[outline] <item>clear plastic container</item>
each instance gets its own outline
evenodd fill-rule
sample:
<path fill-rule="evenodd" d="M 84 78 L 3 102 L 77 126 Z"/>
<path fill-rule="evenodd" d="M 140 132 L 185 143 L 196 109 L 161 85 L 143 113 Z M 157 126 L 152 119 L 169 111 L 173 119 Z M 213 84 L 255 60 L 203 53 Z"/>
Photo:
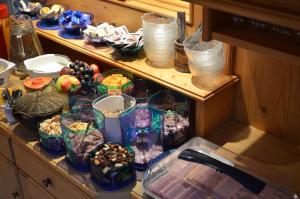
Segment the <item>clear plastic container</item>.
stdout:
<path fill-rule="evenodd" d="M 191 37 L 187 37 L 183 43 L 185 52 L 188 58 L 189 68 L 192 74 L 198 84 L 209 87 L 212 81 L 216 78 L 222 74 L 224 66 L 225 61 L 224 54 L 224 50 L 223 43 L 215 40 L 212 40 L 208 42 L 196 42 L 198 43 L 191 42 Z"/>
<path fill-rule="evenodd" d="M 134 108 L 136 104 L 136 102 L 134 98 L 130 96 L 125 94 L 120 94 L 122 95 L 104 95 L 100 97 L 95 100 L 94 101 L 92 105 L 93 106 L 93 110 L 95 114 L 100 113 L 105 116 L 105 127 L 104 134 L 106 142 L 122 143 L 122 134 L 120 120 L 120 114 L 125 111 L 128 111 Z"/>
<path fill-rule="evenodd" d="M 69 110 L 70 109 L 83 109 L 87 108 L 88 109 L 92 109 L 92 103 L 95 99 L 99 97 L 96 93 L 80 93 L 76 94 L 68 95 Z"/>
<path fill-rule="evenodd" d="M 122 146 L 123 145 L 106 143 L 107 144 L 102 144 L 92 151 L 90 155 L 91 161 L 91 175 L 94 180 L 105 190 L 110 191 L 114 191 L 122 188 L 127 186 L 132 183 L 136 181 L 136 173 L 134 169 L 134 153 L 132 149 L 128 147 L 128 148 Z M 123 152 L 122 156 L 117 155 L 117 159 L 113 161 L 110 161 L 107 154 L 103 154 L 99 155 L 100 150 L 104 148 L 108 148 L 112 146 L 117 146 L 117 154 L 121 151 L 118 149 L 121 145 L 121 150 L 125 149 L 128 152 L 125 154 Z M 96 158 L 97 154 L 102 157 L 100 160 Z M 111 151 L 106 150 L 109 154 Z M 123 153 L 125 155 L 125 159 L 123 156 Z"/>
<path fill-rule="evenodd" d="M 163 124 L 162 121 L 162 112 L 151 107 L 147 106 L 136 106 L 135 108 L 129 111 L 123 113 L 120 118 L 123 134 L 123 141 L 126 146 L 131 146 L 135 153 L 135 166 L 137 170 L 144 170 L 158 160 L 163 154 L 163 150 L 160 133 Z"/>
<path fill-rule="evenodd" d="M 61 127 L 63 132 L 65 145 L 66 145 L 66 158 L 71 165 L 80 170 L 89 170 L 90 162 L 89 157 L 89 153 L 98 146 L 104 142 L 103 134 L 102 133 L 104 130 L 104 116 L 98 111 L 95 116 L 92 109 L 82 109 L 76 110 L 74 109 L 69 112 L 62 114 L 61 119 Z M 91 121 L 92 122 L 87 132 L 86 129 Z"/>
<path fill-rule="evenodd" d="M 162 137 L 163 145 L 165 150 L 176 148 L 186 141 L 191 137 L 191 124 L 190 117 L 191 119 L 190 112 L 191 100 L 185 96 L 174 91 L 165 90 L 157 93 L 151 97 L 149 101 L 149 105 L 163 112 L 163 118 Z"/>
<path fill-rule="evenodd" d="M 146 194 L 156 199 L 191 199 L 206 198 L 229 199 L 251 198 L 266 199 L 272 198 L 275 199 L 291 199 L 295 198 L 293 193 L 289 192 L 284 189 L 277 188 L 273 185 L 266 183 L 259 178 L 254 177 L 254 175 L 239 167 L 236 165 L 244 165 L 251 164 L 251 161 L 229 151 L 205 140 L 199 137 L 192 139 L 183 145 L 170 155 L 166 157 L 146 171 L 144 177 L 142 184 Z M 240 172 L 247 173 L 247 177 L 241 182 L 241 176 L 233 175 L 231 176 L 224 172 L 223 168 L 211 163 L 216 161 L 220 162 L 231 169 L 236 169 Z M 192 155 L 184 156 L 182 152 L 190 151 L 190 149 L 202 156 L 197 156 L 196 160 L 202 163 L 198 163 L 179 159 L 179 155 L 183 157 L 188 157 L 190 161 L 193 157 Z M 209 161 L 211 157 L 214 161 Z"/>
<path fill-rule="evenodd" d="M 168 63 L 174 59 L 174 41 L 176 40 L 177 32 L 177 24 L 175 18 L 161 16 L 153 13 L 146 13 L 142 16 L 144 43 L 144 49 L 147 57 L 153 65 L 158 66 L 162 66 Z"/>
<path fill-rule="evenodd" d="M 148 80 L 142 79 L 136 79 L 133 81 L 134 85 L 134 90 L 132 94 L 130 95 L 132 96 L 136 99 L 136 103 L 137 105 L 140 104 L 148 103 L 149 99 L 155 94 L 161 90 L 161 88 L 159 85 L 152 82 Z"/>

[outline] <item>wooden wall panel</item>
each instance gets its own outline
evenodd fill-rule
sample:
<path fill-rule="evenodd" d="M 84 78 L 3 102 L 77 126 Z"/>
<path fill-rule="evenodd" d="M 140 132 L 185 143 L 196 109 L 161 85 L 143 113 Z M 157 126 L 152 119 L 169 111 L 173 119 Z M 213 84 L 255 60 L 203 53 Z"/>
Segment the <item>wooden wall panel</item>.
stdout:
<path fill-rule="evenodd" d="M 70 6 L 70 9 L 78 10 L 93 13 L 95 18 L 93 21 L 97 23 L 106 21 L 110 23 L 116 23 L 117 25 L 121 25 L 126 24 L 130 31 L 134 31 L 138 29 L 142 26 L 141 16 L 142 16 L 144 12 L 126 7 L 116 4 L 101 0 L 48 0 L 47 2 L 51 4 L 54 3 L 64 3 Z M 202 20 L 202 7 L 198 5 L 194 5 L 194 11 L 193 15 L 194 19 L 194 26 L 188 25 L 187 30 L 190 34 L 197 27 Z"/>
<path fill-rule="evenodd" d="M 242 49 L 238 48 L 235 52 L 234 67 L 234 73 L 240 76 L 240 81 L 237 87 L 237 90 L 235 98 L 235 107 L 234 116 L 236 120 L 243 123 L 250 124 L 257 128 L 273 134 L 295 144 L 300 144 L 300 63 L 294 62 L 291 59 L 290 63 L 284 62 L 273 57 L 266 56 Z"/>

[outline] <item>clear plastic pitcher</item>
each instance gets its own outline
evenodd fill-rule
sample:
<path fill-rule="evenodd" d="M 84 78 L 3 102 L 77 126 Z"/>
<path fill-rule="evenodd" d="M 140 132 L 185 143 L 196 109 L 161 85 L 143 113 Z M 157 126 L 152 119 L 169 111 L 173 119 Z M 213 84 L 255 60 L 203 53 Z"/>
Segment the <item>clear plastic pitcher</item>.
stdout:
<path fill-rule="evenodd" d="M 16 75 L 23 75 L 27 74 L 26 68 L 23 63 L 24 60 L 38 56 L 44 53 L 43 52 L 41 45 L 34 28 L 30 17 L 26 15 L 12 15 L 10 18 L 10 55 L 9 60 L 16 64 Z"/>

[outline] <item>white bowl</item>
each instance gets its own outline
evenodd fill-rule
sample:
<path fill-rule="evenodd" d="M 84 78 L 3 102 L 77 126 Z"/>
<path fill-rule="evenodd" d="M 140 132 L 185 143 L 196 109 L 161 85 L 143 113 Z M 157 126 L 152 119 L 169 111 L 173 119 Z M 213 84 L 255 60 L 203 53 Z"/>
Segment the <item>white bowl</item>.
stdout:
<path fill-rule="evenodd" d="M 15 65 L 15 64 L 6 60 L 0 58 L 0 65 L 3 65 L 4 69 L 4 70 L 0 72 L 0 87 L 4 87 L 3 88 L 7 87 L 9 82 L 10 76 L 10 69 L 12 69 Z"/>
<path fill-rule="evenodd" d="M 28 59 L 24 61 L 24 64 L 27 70 L 30 77 L 42 77 L 40 76 L 52 77 L 54 78 L 59 76 L 59 73 L 63 67 L 68 66 L 70 62 L 70 60 L 67 56 L 55 54 L 44 54 L 46 55 L 36 56 L 38 57 Z"/>

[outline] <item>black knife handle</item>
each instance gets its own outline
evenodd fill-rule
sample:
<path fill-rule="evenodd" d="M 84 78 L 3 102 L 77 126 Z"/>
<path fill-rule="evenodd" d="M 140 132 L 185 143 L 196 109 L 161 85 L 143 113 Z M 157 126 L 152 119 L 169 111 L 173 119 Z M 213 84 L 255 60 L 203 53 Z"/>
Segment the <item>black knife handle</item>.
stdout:
<path fill-rule="evenodd" d="M 178 157 L 180 159 L 197 163 L 205 165 L 210 167 L 214 169 L 219 172 L 223 173 L 229 176 L 238 182 L 250 191 L 256 194 L 260 193 L 264 188 L 266 185 L 266 183 L 255 177 L 243 171 L 224 163 L 211 157 L 197 151 L 190 149 L 186 149 L 180 153 Z"/>

